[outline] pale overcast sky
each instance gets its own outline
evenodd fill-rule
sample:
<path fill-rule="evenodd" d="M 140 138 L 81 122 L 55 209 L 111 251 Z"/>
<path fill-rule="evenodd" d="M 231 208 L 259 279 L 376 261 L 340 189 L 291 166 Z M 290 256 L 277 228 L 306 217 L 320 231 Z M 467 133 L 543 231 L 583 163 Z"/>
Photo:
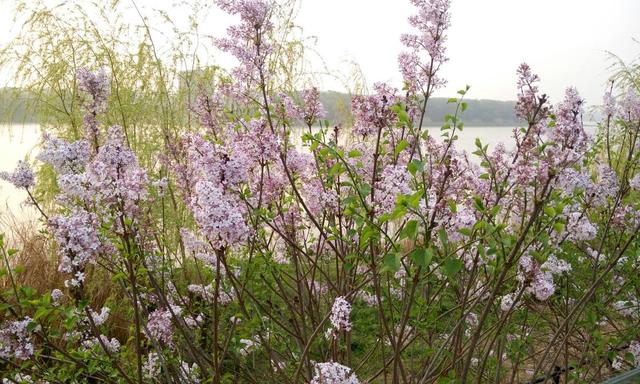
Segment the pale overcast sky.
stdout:
<path fill-rule="evenodd" d="M 612 62 L 605 51 L 609 51 L 628 61 L 640 57 L 640 44 L 632 40 L 640 38 L 640 0 L 451 0 L 452 25 L 449 31 L 448 54 L 450 61 L 443 66 L 443 75 L 450 84 L 437 95 L 448 96 L 468 84 L 472 86 L 469 98 L 515 99 L 515 70 L 519 63 L 526 61 L 542 79 L 542 89 L 550 94 L 554 102 L 561 98 L 564 88 L 570 85 L 575 85 L 589 104 L 599 104 L 609 73 L 608 67 Z M 303 27 L 305 36 L 315 37 L 315 49 L 332 71 L 351 71 L 348 61 L 358 62 L 369 85 L 377 81 L 387 81 L 399 87 L 400 79 L 397 69 L 397 56 L 402 48 L 398 38 L 401 33 L 410 31 L 406 18 L 415 11 L 408 0 L 300 0 L 297 23 Z M 202 23 L 202 33 L 220 35 L 234 19 L 218 12 L 211 12 Z M 185 8 L 172 7 L 174 0 L 137 0 L 138 4 L 147 15 L 153 7 L 172 9 L 171 15 L 179 18 L 189 13 Z M 6 41 L 11 29 L 9 11 L 16 1 L 0 0 L 0 26 L 2 30 L 1 41 Z M 323 89 L 343 90 L 341 83 L 325 76 L 319 85 Z M 318 71 L 323 70 L 316 55 L 308 58 Z M 138 16 L 131 12 L 132 21 Z M 125 7 L 128 0 L 121 0 Z"/>

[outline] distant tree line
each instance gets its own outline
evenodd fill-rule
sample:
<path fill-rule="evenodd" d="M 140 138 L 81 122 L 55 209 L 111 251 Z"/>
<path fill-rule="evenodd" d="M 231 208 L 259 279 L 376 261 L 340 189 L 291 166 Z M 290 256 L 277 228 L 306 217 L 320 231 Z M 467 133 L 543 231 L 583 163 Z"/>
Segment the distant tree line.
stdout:
<path fill-rule="evenodd" d="M 462 121 L 468 126 L 508 126 L 512 127 L 519 123 L 514 111 L 515 101 L 504 101 L 480 99 L 476 100 L 470 99 L 467 100 L 468 108 L 462 116 Z M 350 95 L 343 93 L 332 91 L 321 92 L 320 98 L 327 112 L 327 119 L 333 122 L 349 123 L 351 121 L 350 110 Z M 455 104 L 447 103 L 448 99 L 435 97 L 430 100 L 425 116 L 425 126 L 438 126 L 443 123 L 443 119 L 446 114 L 455 112 Z"/>
<path fill-rule="evenodd" d="M 467 126 L 513 126 L 519 124 L 514 112 L 515 101 L 479 100 L 469 99 L 468 108 L 462 115 L 462 119 Z M 18 88 L 0 88 L 0 124 L 17 123 L 36 123 L 40 122 L 37 105 L 35 97 L 31 96 L 25 91 Z M 320 98 L 327 112 L 326 119 L 333 123 L 341 123 L 349 125 L 351 121 L 350 105 L 351 95 L 344 93 L 332 91 L 322 92 Z M 455 113 L 455 104 L 447 103 L 448 98 L 433 98 L 429 103 L 425 116 L 425 126 L 437 126 L 441 124 L 446 113 Z"/>

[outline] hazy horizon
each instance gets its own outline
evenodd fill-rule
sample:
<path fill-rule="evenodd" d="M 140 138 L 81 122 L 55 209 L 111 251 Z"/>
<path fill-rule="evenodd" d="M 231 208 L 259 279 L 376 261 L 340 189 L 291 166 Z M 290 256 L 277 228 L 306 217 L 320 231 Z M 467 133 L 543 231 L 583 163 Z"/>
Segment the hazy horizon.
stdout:
<path fill-rule="evenodd" d="M 449 97 L 467 84 L 472 85 L 468 97 L 473 99 L 512 100 L 516 98 L 515 69 L 522 62 L 527 62 L 541 78 L 541 89 L 557 103 L 567 86 L 575 86 L 589 105 L 599 105 L 610 74 L 609 67 L 613 62 L 606 52 L 612 52 L 628 63 L 640 55 L 640 44 L 633 39 L 640 37 L 640 25 L 634 21 L 640 12 L 640 2 L 632 0 L 616 0 L 607 3 L 605 16 L 601 2 L 572 0 L 557 2 L 551 0 L 529 1 L 488 0 L 481 2 L 470 0 L 451 0 L 451 23 L 447 45 L 448 62 L 442 67 L 442 76 L 448 80 L 448 85 L 434 96 Z M 342 92 L 347 91 L 337 79 L 321 73 L 327 68 L 336 73 L 350 72 L 353 62 L 358 64 L 368 87 L 375 82 L 384 81 L 400 88 L 401 78 L 397 68 L 397 57 L 402 48 L 399 39 L 400 33 L 411 32 L 406 18 L 415 12 L 409 1 L 325 0 L 321 1 L 299 0 L 295 23 L 304 27 L 302 33 L 310 47 L 306 56 L 317 84 L 322 90 Z M 235 64 L 228 56 L 214 51 L 210 36 L 223 37 L 226 27 L 235 22 L 235 18 L 215 9 L 206 14 L 200 14 L 199 43 L 210 61 L 204 64 L 215 63 L 227 68 Z M 137 1 L 138 6 L 154 27 L 154 20 L 159 20 L 155 9 L 170 10 L 177 27 L 186 29 L 190 7 L 183 5 L 173 6 L 174 0 Z M 18 1 L 0 0 L 0 24 L 8 27 L 0 37 L 0 44 L 4 45 L 18 31 L 21 20 L 13 24 L 11 13 Z M 131 3 L 122 2 L 126 21 L 139 25 L 140 20 Z M 153 27 L 152 32 L 158 42 L 170 41 L 172 31 Z M 0 73 L 0 84 L 9 85 L 9 73 Z M 59 4 L 59 1 L 42 0 L 47 4 Z"/>

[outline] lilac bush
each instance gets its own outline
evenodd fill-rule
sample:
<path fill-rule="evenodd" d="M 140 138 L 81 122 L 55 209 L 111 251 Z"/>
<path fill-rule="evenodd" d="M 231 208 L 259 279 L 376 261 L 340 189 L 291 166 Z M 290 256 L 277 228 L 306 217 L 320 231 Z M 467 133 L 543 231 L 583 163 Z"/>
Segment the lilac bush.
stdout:
<path fill-rule="evenodd" d="M 515 69 L 516 113 L 523 125 L 512 130 L 513 146 L 489 148 L 478 139 L 473 154 L 457 148 L 457 135 L 462 129 L 468 86 L 450 101 L 457 112 L 444 116 L 440 136 L 431 135 L 422 125 L 430 97 L 446 83 L 439 70 L 446 62 L 446 34 L 450 23 L 449 0 L 414 0 L 418 12 L 408 20 L 417 32 L 400 37 L 408 51 L 398 57 L 404 84 L 402 91 L 378 82 L 371 93 L 352 98 L 353 126 L 328 126 L 317 87 L 289 94 L 280 89 L 273 57 L 279 49 L 271 17 L 281 4 L 263 0 L 217 1 L 221 9 L 240 18 L 215 45 L 236 57 L 239 65 L 210 94 L 202 93 L 185 107 L 201 125 L 158 149 L 159 162 L 143 166 L 121 127 L 104 124 L 99 115 L 107 111 L 110 86 L 106 72 L 78 71 L 78 88 L 87 98 L 84 137 L 71 142 L 47 134 L 38 161 L 55 171 L 58 190 L 54 204 L 43 205 L 31 194 L 31 202 L 39 208 L 66 284 L 46 293 L 14 285 L 2 297 L 0 339 L 0 367 L 14 377 L 48 382 L 188 383 L 275 382 L 315 384 L 505 382 L 536 380 L 596 381 L 640 363 L 638 250 L 640 178 L 638 163 L 640 101 L 633 88 L 605 93 L 604 118 L 595 137 L 586 133 L 582 119 L 585 102 L 574 87 L 567 88 L 564 98 L 554 105 L 544 93 L 542 81 L 526 63 Z M 28 192 L 37 184 L 29 165 L 22 161 L 14 172 L 1 177 Z M 110 300 L 96 305 L 96 284 L 110 284 Z M 3 252 L 9 280 L 15 281 L 7 252 Z M 293 143 L 302 134 L 302 146 Z"/>

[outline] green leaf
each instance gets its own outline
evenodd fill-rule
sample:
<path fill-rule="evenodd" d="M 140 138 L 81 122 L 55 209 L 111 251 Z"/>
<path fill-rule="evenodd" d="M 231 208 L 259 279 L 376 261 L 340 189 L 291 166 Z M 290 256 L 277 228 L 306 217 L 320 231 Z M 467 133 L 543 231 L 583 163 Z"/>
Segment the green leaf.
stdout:
<path fill-rule="evenodd" d="M 553 226 L 555 231 L 560 233 L 564 231 L 565 225 L 564 223 L 560 222 L 555 222 Z"/>
<path fill-rule="evenodd" d="M 391 272 L 393 273 L 398 272 L 401 266 L 401 259 L 399 254 L 395 253 L 389 253 L 384 256 L 382 265 L 381 272 Z"/>
<path fill-rule="evenodd" d="M 477 211 L 482 212 L 486 209 L 482 200 L 479 196 L 474 196 L 473 201 L 474 199 L 474 207 Z"/>
<path fill-rule="evenodd" d="M 414 220 L 409 220 L 405 225 L 401 231 L 399 235 L 399 236 L 401 240 L 406 238 L 415 239 L 417 235 L 418 225 L 418 221 Z"/>
<path fill-rule="evenodd" d="M 37 320 L 43 317 L 46 317 L 52 310 L 49 308 L 43 307 L 39 307 L 34 316 L 34 320 Z"/>
<path fill-rule="evenodd" d="M 394 150 L 394 153 L 396 156 L 409 146 L 409 142 L 408 141 L 403 139 L 397 144 Z"/>
<path fill-rule="evenodd" d="M 361 152 L 355 149 L 348 152 L 348 157 L 352 158 L 359 157 L 361 156 Z"/>
<path fill-rule="evenodd" d="M 433 255 L 430 249 L 419 248 L 414 250 L 410 253 L 409 258 L 417 265 L 423 268 L 427 268 L 432 260 Z"/>
<path fill-rule="evenodd" d="M 465 112 L 468 107 L 468 104 L 466 102 L 462 102 L 461 105 L 461 111 L 464 112 Z"/>
<path fill-rule="evenodd" d="M 421 171 L 422 171 L 424 167 L 424 163 L 416 159 L 414 159 L 408 164 L 407 168 L 410 173 L 414 176 L 415 176 L 416 172 Z"/>
<path fill-rule="evenodd" d="M 443 266 L 443 273 L 448 277 L 452 279 L 454 278 L 457 273 L 461 270 L 464 264 L 461 260 L 452 258 L 446 261 Z"/>

